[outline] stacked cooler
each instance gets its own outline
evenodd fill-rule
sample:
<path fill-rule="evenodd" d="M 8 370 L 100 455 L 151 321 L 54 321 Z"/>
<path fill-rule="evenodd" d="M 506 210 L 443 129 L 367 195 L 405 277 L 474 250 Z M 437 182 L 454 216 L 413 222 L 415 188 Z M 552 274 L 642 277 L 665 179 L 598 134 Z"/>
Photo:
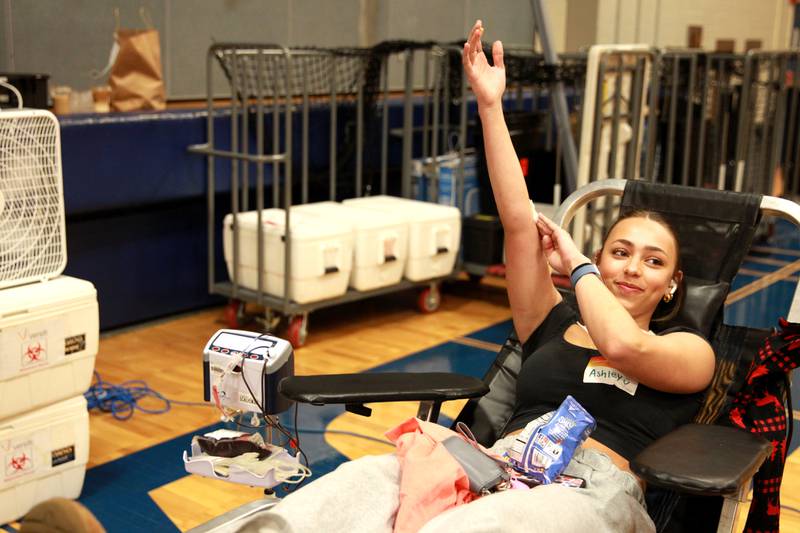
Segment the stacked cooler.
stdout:
<path fill-rule="evenodd" d="M 19 519 L 35 504 L 53 497 L 78 498 L 82 488 L 89 450 L 88 412 L 83 394 L 90 385 L 98 344 L 99 328 L 96 292 L 92 283 L 60 275 L 66 264 L 66 250 L 58 125 L 54 115 L 44 111 L 24 110 L 0 113 L 0 131 L 4 132 L 0 146 L 0 462 L 0 525 Z"/>
<path fill-rule="evenodd" d="M 331 221 L 337 221 L 347 225 L 354 238 L 353 255 L 353 264 L 349 284 L 351 288 L 360 291 L 376 289 L 398 283 L 402 278 L 406 262 L 408 242 L 408 227 L 404 218 L 386 211 L 377 211 L 334 202 L 319 202 L 295 207 L 292 212 L 308 214 L 327 224 Z"/>
<path fill-rule="evenodd" d="M 289 287 L 290 299 L 302 304 L 342 296 L 349 287 L 359 291 L 366 291 L 397 284 L 403 278 L 417 282 L 450 275 L 454 268 L 460 242 L 461 216 L 459 208 L 387 196 L 375 196 L 335 202 L 322 202 L 291 207 L 290 213 L 291 257 Z M 223 250 L 229 277 L 245 288 L 258 291 L 257 210 L 237 214 L 238 254 L 237 268 L 234 277 L 233 215 L 228 213 L 223 222 Z M 285 278 L 285 210 L 274 208 L 262 210 L 261 220 L 263 249 L 262 268 L 262 287 L 267 294 L 283 298 Z"/>
<path fill-rule="evenodd" d="M 404 219 L 408 227 L 408 249 L 404 277 L 412 281 L 421 281 L 448 275 L 453 271 L 459 248 L 461 225 L 461 214 L 459 208 L 382 195 L 345 200 L 343 205 L 367 209 L 375 213 L 389 213 Z"/>
<path fill-rule="evenodd" d="M 350 226 L 334 220 L 321 221 L 318 217 L 292 209 L 290 213 L 290 230 L 291 248 L 289 290 L 289 298 L 301 304 L 340 296 L 346 292 L 352 266 L 353 236 Z M 262 266 L 262 281 L 265 292 L 277 297 L 284 297 L 285 269 L 285 210 L 277 208 L 261 211 L 263 261 Z M 239 286 L 258 291 L 258 260 L 257 253 L 258 211 L 238 213 L 236 218 L 238 238 L 238 267 L 235 274 Z M 223 222 L 223 241 L 224 255 L 230 279 L 234 280 L 233 215 L 228 213 Z"/>

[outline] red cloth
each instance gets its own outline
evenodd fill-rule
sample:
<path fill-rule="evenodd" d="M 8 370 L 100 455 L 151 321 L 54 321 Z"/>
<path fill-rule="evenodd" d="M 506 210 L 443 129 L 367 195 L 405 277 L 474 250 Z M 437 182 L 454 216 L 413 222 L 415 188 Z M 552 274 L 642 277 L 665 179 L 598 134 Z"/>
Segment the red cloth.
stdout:
<path fill-rule="evenodd" d="M 784 379 L 800 362 L 800 325 L 779 319 L 779 330 L 765 339 L 748 372 L 746 386 L 735 396 L 728 418 L 731 424 L 765 438 L 772 446 L 772 451 L 753 478 L 753 498 L 745 527 L 747 533 L 778 533 L 780 513 L 780 488 L 787 450 L 786 432 L 787 422 L 786 412 L 781 396 Z"/>
<path fill-rule="evenodd" d="M 401 468 L 399 506 L 395 522 L 394 533 L 416 532 L 431 519 L 449 508 L 472 501 L 478 497 L 469 491 L 469 480 L 464 470 L 441 443 L 445 439 L 458 433 L 433 423 L 411 418 L 385 434 L 397 446 L 396 453 L 399 459 Z"/>

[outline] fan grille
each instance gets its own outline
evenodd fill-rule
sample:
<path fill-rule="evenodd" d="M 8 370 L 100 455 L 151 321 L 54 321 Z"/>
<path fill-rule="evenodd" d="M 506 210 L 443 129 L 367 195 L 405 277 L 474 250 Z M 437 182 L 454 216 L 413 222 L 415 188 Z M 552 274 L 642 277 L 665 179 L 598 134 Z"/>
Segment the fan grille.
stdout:
<path fill-rule="evenodd" d="M 26 110 L 17 112 L 3 111 L 0 115 L 0 288 L 55 277 L 62 272 L 66 263 L 66 255 L 59 128 L 56 118 L 49 112 L 36 110 Z"/>

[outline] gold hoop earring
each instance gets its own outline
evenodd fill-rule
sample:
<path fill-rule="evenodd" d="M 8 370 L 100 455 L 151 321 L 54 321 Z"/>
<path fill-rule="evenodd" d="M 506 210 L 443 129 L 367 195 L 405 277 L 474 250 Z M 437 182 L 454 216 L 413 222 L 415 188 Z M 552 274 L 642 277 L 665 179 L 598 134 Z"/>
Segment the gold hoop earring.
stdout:
<path fill-rule="evenodd" d="M 668 293 L 664 295 L 663 300 L 666 304 L 667 303 L 671 302 L 673 298 L 673 294 L 672 293 Z"/>

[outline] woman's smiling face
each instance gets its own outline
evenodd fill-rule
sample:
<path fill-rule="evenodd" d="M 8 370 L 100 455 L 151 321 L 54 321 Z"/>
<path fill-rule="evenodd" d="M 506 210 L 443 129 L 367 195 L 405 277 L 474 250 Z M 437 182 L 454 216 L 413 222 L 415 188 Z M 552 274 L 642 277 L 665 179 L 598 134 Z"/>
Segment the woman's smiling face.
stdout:
<path fill-rule="evenodd" d="M 659 303 L 679 281 L 675 276 L 680 274 L 676 272 L 677 260 L 677 244 L 670 230 L 659 222 L 645 217 L 636 216 L 621 220 L 612 228 L 597 259 L 597 265 L 601 273 L 603 281 L 608 288 L 635 319 L 646 317 L 647 323 Z"/>

